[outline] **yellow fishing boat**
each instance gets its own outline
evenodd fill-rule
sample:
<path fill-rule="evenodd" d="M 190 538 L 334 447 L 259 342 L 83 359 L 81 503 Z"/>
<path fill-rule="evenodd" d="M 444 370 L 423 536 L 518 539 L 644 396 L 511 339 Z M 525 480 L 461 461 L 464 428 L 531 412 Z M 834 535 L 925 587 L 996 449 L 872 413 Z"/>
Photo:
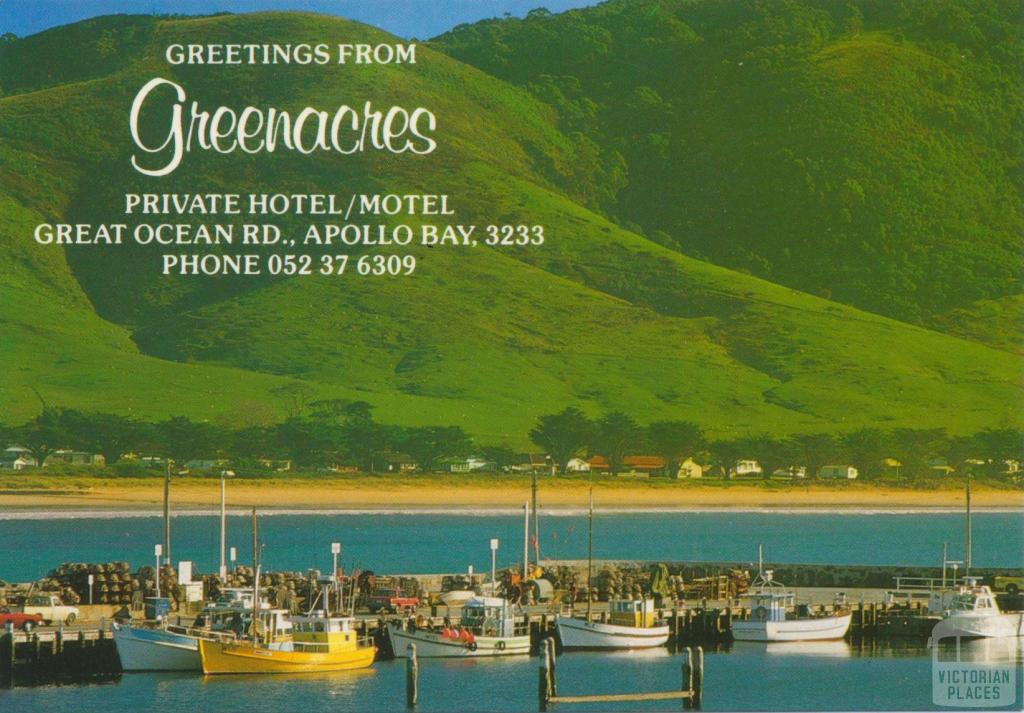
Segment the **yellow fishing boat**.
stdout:
<path fill-rule="evenodd" d="M 292 619 L 291 641 L 282 642 L 260 642 L 258 636 L 255 641 L 243 642 L 199 641 L 199 650 L 204 674 L 295 673 L 329 672 L 365 668 L 372 664 L 377 650 L 372 644 L 359 641 L 354 619 L 350 617 L 330 617 L 313 614 Z"/>

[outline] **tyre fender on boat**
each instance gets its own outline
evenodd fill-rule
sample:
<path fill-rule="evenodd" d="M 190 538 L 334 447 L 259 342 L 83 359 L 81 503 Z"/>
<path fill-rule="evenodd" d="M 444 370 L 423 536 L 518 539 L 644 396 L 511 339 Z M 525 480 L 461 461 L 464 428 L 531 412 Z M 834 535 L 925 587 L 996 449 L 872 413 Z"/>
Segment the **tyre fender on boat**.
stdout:
<path fill-rule="evenodd" d="M 766 621 L 768 613 L 766 608 L 763 606 L 758 606 L 754 611 L 754 618 L 758 621 Z"/>
<path fill-rule="evenodd" d="M 476 642 L 475 641 L 471 641 L 466 644 L 469 651 L 476 651 L 478 647 Z"/>
<path fill-rule="evenodd" d="M 496 649 L 502 651 L 506 649 L 506 642 L 502 640 L 499 640 L 496 644 Z"/>

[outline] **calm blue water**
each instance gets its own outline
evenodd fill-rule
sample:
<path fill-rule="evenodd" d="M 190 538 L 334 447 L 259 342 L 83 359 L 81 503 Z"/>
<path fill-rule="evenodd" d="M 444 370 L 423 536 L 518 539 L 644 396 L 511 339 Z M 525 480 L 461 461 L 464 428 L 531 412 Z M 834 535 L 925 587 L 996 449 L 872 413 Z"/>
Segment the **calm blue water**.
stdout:
<path fill-rule="evenodd" d="M 932 659 L 923 647 L 915 645 L 860 650 L 847 643 L 776 645 L 736 644 L 731 651 L 706 653 L 704 710 L 907 710 L 935 710 L 932 700 Z M 157 711 L 200 710 L 268 712 L 305 711 L 404 711 L 404 661 L 378 662 L 368 671 L 318 675 L 257 677 L 251 676 L 208 677 L 180 674 L 132 674 L 107 684 L 21 688 L 0 692 L 0 706 L 5 711 Z M 480 711 L 492 712 L 536 710 L 537 658 L 517 657 L 508 659 L 467 661 L 423 660 L 420 671 L 420 711 Z M 660 650 L 620 654 L 572 653 L 559 657 L 558 682 L 560 694 L 607 693 L 678 689 L 682 657 Z M 662 710 L 678 708 L 664 703 L 649 703 L 555 706 L 554 711 Z M 1016 676 L 1016 701 L 1021 701 L 1019 659 L 1007 664 Z"/>
<path fill-rule="evenodd" d="M 633 513 L 599 514 L 595 519 L 595 559 L 746 561 L 756 558 L 757 543 L 763 543 L 768 560 L 791 563 L 941 565 L 942 542 L 949 542 L 950 557 L 959 558 L 962 552 L 963 516 L 953 513 L 853 514 L 724 512 L 694 513 Z M 522 559 L 522 516 L 508 515 L 368 514 L 263 515 L 259 520 L 266 567 L 273 570 L 330 569 L 330 541 L 343 542 L 342 565 L 381 572 L 412 573 L 464 571 L 469 563 L 479 572 L 490 570 L 489 538 L 500 538 L 499 565 Z M 8 511 L 0 521 L 0 579 L 24 581 L 40 577 L 61 562 L 101 562 L 127 559 L 134 568 L 153 561 L 153 545 L 163 539 L 161 517 L 74 517 L 51 519 L 18 519 Z M 974 518 L 974 564 L 978 566 L 1024 566 L 1024 519 L 1017 513 L 977 513 Z M 175 561 L 191 558 L 201 572 L 215 572 L 218 564 L 219 520 L 216 516 L 181 515 L 172 518 L 172 553 Z M 587 526 L 585 513 L 541 517 L 541 556 L 557 559 L 587 557 Z M 239 564 L 251 562 L 251 535 L 249 517 L 228 517 L 228 544 L 237 546 Z"/>
<path fill-rule="evenodd" d="M 856 514 L 720 512 L 666 513 L 599 514 L 595 521 L 595 555 L 604 558 L 748 561 L 762 542 L 770 559 L 788 562 L 938 565 L 943 541 L 950 543 L 950 557 L 962 551 L 963 517 L 952 513 Z M 921 644 L 882 644 L 859 648 L 838 641 L 820 645 L 740 645 L 706 655 L 705 710 L 932 710 L 932 658 Z M 212 710 L 225 711 L 404 711 L 404 662 L 382 661 L 369 671 L 292 677 L 204 677 L 200 675 L 133 674 L 109 683 L 0 690 L 0 711 Z M 393 572 L 460 571 L 471 562 L 480 572 L 489 568 L 488 539 L 501 539 L 499 563 L 517 560 L 522 552 L 521 515 L 366 514 L 303 514 L 260 517 L 265 563 L 272 569 L 329 568 L 329 542 L 342 540 L 344 565 Z M 18 519 L 8 511 L 0 521 L 0 579 L 25 580 L 40 576 L 59 562 L 128 560 L 135 566 L 152 561 L 152 546 L 162 538 L 160 517 L 67 517 L 55 519 Z M 520 657 L 489 661 L 422 661 L 419 711 L 516 711 L 536 709 L 537 658 Z M 662 650 L 627 654 L 571 653 L 560 658 L 559 684 L 562 694 L 674 689 L 679 685 L 681 657 Z M 1021 566 L 1024 562 L 1024 529 L 1019 513 L 976 514 L 974 525 L 974 558 L 978 566 Z M 216 570 L 219 520 L 214 516 L 183 515 L 173 518 L 173 558 L 194 560 L 202 571 Z M 586 518 L 582 513 L 541 517 L 542 554 L 554 558 L 586 557 Z M 252 557 L 248 517 L 229 517 L 229 544 L 237 545 L 242 563 Z M 562 707 L 570 711 L 674 709 L 665 703 Z M 1020 686 L 1020 661 L 1010 664 Z"/>

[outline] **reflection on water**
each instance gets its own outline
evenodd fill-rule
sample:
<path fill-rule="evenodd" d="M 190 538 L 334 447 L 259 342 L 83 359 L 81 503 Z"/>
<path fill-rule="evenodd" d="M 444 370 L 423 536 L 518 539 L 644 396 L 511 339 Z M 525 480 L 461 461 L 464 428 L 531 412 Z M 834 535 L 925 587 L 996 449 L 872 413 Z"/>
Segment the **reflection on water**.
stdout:
<path fill-rule="evenodd" d="M 1019 663 L 1024 662 L 1024 638 L 1004 638 L 962 639 L 958 641 L 951 639 L 942 639 L 931 652 L 935 660 L 943 662 L 966 662 L 982 664 L 1004 665 L 1010 663 Z"/>
<path fill-rule="evenodd" d="M 705 710 L 932 710 L 932 651 L 925 642 L 910 640 L 864 640 L 853 642 L 736 643 L 705 648 Z M 114 709 L 138 711 L 215 710 L 279 713 L 293 711 L 404 711 L 405 660 L 379 661 L 371 669 L 325 674 L 203 676 L 199 674 L 127 674 L 115 683 L 18 688 L 0 693 L 0 709 L 5 713 L 44 710 L 104 711 Z M 420 702 L 417 709 L 423 713 L 456 709 L 492 713 L 534 709 L 539 657 L 518 656 L 486 659 L 420 659 Z M 682 654 L 659 648 L 636 651 L 606 652 L 566 652 L 558 658 L 559 691 L 565 694 L 675 690 L 680 684 Z M 994 660 L 1022 665 L 1022 642 L 1017 639 L 961 641 L 960 661 Z M 605 710 L 660 710 L 654 704 L 573 706 L 573 712 Z M 938 655 L 956 660 L 956 643 L 941 646 Z"/>
<path fill-rule="evenodd" d="M 790 655 L 847 658 L 851 657 L 854 653 L 850 645 L 846 641 L 839 640 L 837 641 L 780 642 L 764 643 L 760 644 L 764 653 L 773 656 L 786 656 Z M 738 642 L 737 645 L 741 644 L 757 642 Z"/>

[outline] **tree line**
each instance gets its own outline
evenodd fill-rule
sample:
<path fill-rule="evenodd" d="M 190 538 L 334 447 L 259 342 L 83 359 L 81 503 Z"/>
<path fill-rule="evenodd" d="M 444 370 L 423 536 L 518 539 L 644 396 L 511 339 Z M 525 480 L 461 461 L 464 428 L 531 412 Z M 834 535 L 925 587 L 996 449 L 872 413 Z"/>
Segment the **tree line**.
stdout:
<path fill-rule="evenodd" d="M 260 468 L 266 459 L 290 460 L 297 468 L 310 469 L 347 464 L 369 473 L 388 471 L 389 456 L 404 454 L 423 471 L 435 470 L 443 458 L 481 457 L 499 470 L 517 464 L 518 451 L 504 444 L 477 444 L 461 426 L 400 426 L 376 421 L 370 404 L 362 401 L 327 400 L 298 405 L 292 415 L 277 423 L 236 428 L 178 416 L 151 422 L 113 414 L 49 406 L 22 426 L 0 426 L 0 440 L 23 447 L 41 465 L 56 450 L 69 449 L 101 454 L 109 465 L 131 453 L 169 458 L 179 464 L 198 459 L 225 458 L 240 467 Z M 1014 428 L 987 429 L 968 436 L 952 436 L 943 429 L 881 429 L 865 428 L 842 434 L 748 435 L 710 440 L 698 424 L 683 420 L 662 420 L 643 425 L 625 413 L 613 410 L 593 419 L 574 406 L 540 417 L 527 436 L 564 473 L 572 459 L 602 455 L 612 474 L 622 472 L 626 456 L 651 455 L 663 458 L 665 474 L 673 474 L 686 457 L 727 470 L 741 459 L 758 460 L 766 478 L 779 469 L 803 466 L 811 477 L 825 464 L 848 464 L 856 467 L 864 478 L 881 476 L 888 458 L 905 478 L 928 474 L 935 460 L 961 470 L 968 465 L 976 474 L 1004 472 L 1006 460 L 1024 461 L 1024 433 Z"/>

